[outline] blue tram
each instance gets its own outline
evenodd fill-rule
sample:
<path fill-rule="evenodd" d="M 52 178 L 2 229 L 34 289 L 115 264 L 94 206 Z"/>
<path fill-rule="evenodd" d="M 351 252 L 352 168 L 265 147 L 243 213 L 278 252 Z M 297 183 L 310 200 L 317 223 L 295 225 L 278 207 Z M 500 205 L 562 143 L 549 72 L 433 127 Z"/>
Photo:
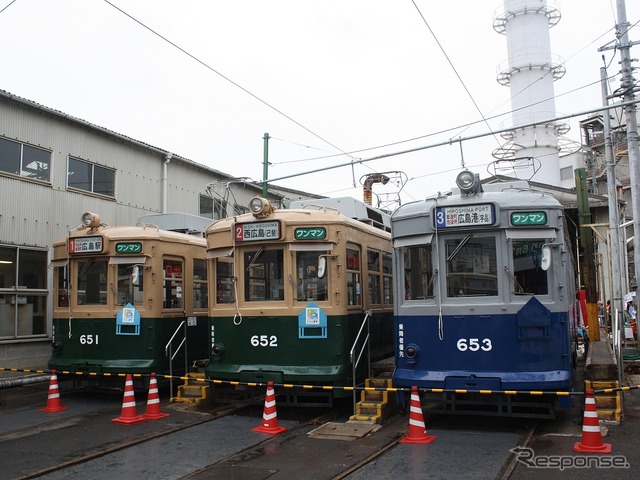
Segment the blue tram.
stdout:
<path fill-rule="evenodd" d="M 465 408 L 459 407 L 474 395 L 455 395 L 461 393 L 513 390 L 524 391 L 571 391 L 575 357 L 576 296 L 572 252 L 566 237 L 563 208 L 551 194 L 531 189 L 527 182 L 519 181 L 481 186 L 477 175 L 465 170 L 457 178 L 458 187 L 449 195 L 442 195 L 404 205 L 395 211 L 391 219 L 394 253 L 396 367 L 393 377 L 395 386 L 444 390 L 443 413 L 462 412 Z M 488 413 L 512 413 L 513 404 Z M 476 394 L 478 400 L 492 395 Z"/>

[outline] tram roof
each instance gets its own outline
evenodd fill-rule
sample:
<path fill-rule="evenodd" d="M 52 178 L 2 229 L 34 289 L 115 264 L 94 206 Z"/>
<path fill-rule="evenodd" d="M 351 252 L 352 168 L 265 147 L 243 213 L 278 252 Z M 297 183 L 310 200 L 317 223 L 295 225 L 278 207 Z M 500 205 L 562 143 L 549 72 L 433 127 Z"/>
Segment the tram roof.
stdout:
<path fill-rule="evenodd" d="M 96 229 L 84 228 L 79 228 L 58 239 L 54 244 L 54 246 L 65 244 L 69 238 L 74 238 L 88 236 L 96 237 L 101 236 L 111 241 L 124 240 L 153 240 L 195 245 L 202 246 L 206 246 L 206 241 L 203 237 L 161 229 L 155 226 L 146 225 L 126 226 L 114 226 L 102 225 Z"/>

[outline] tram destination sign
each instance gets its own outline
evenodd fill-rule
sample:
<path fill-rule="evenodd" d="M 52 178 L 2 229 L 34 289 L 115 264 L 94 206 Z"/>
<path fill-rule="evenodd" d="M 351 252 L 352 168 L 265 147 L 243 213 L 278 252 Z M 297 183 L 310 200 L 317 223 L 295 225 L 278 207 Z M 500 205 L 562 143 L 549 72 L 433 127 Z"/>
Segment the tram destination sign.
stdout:
<path fill-rule="evenodd" d="M 103 249 L 103 237 L 78 237 L 76 238 L 69 239 L 68 246 L 68 250 L 70 254 L 85 253 L 101 253 Z"/>
<path fill-rule="evenodd" d="M 280 223 L 277 221 L 269 221 L 267 222 L 235 223 L 234 227 L 234 240 L 237 242 L 243 242 L 267 240 L 276 240 L 280 238 Z"/>
<path fill-rule="evenodd" d="M 495 222 L 495 212 L 493 204 L 479 204 L 477 205 L 467 205 L 451 207 L 436 207 L 435 214 L 435 224 L 436 228 L 464 227 L 486 225 L 493 225 Z"/>
<path fill-rule="evenodd" d="M 547 225 L 547 213 L 543 211 L 531 211 L 529 212 L 515 212 L 511 213 L 511 224 L 515 226 Z"/>

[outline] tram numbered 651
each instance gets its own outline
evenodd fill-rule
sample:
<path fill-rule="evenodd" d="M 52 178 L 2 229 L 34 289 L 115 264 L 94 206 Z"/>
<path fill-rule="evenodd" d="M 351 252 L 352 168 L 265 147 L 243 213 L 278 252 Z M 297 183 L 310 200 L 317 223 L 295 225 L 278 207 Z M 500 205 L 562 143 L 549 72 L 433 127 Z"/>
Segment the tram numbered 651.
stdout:
<path fill-rule="evenodd" d="M 90 380 L 98 384 L 109 384 L 115 374 L 184 374 L 195 359 L 207 359 L 208 351 L 207 338 L 208 290 L 206 257 L 206 242 L 204 238 L 165 230 L 149 225 L 118 227 L 101 223 L 98 215 L 88 212 L 83 215 L 82 225 L 54 243 L 53 261 L 55 294 L 52 328 L 52 355 L 48 368 L 57 370 L 61 375 L 72 374 L 78 380 Z M 167 354 L 169 350 L 174 359 L 171 365 Z M 186 336 L 186 341 L 180 349 L 179 344 Z"/>

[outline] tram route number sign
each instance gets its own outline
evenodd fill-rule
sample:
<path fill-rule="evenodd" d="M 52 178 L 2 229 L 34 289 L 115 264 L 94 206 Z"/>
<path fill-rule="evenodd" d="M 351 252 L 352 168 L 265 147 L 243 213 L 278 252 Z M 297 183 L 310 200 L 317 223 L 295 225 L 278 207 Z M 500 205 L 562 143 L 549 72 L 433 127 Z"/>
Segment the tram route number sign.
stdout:
<path fill-rule="evenodd" d="M 234 238 L 236 242 L 243 242 L 267 240 L 276 240 L 280 238 L 280 223 L 277 221 L 270 221 L 268 222 L 236 223 L 234 227 Z"/>
<path fill-rule="evenodd" d="M 477 205 L 466 205 L 451 207 L 436 207 L 435 216 L 435 224 L 436 228 L 463 227 L 485 225 L 493 225 L 495 222 L 495 213 L 493 204 L 479 204 Z"/>
<path fill-rule="evenodd" d="M 69 240 L 68 245 L 68 250 L 70 254 L 81 253 L 98 253 L 102 252 L 103 248 L 103 241 L 102 237 L 77 237 Z"/>

